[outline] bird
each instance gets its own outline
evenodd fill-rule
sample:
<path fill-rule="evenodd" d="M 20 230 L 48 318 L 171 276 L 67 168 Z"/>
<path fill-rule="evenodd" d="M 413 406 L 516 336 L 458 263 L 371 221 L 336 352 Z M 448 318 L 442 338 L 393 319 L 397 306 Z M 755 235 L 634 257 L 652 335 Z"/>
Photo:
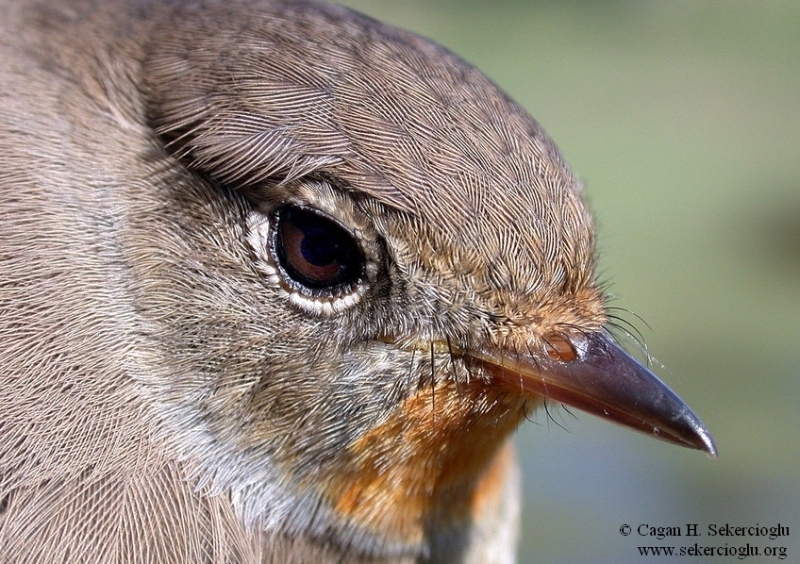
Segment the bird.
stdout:
<path fill-rule="evenodd" d="M 513 430 L 543 406 L 564 404 L 681 446 L 717 455 L 713 438 L 692 410 L 613 337 L 607 292 L 596 273 L 595 227 L 578 180 L 540 124 L 480 72 L 438 44 L 338 6 L 306 0 L 2 0 L 0 6 L 0 553 L 5 564 L 514 563 L 522 478 L 513 449 Z"/>

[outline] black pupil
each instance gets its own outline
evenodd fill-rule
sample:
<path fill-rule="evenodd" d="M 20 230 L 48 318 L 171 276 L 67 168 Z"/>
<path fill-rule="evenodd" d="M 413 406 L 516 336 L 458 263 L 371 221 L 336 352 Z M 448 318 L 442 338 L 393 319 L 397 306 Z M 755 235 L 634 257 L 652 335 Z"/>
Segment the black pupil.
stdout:
<path fill-rule="evenodd" d="M 330 290 L 356 283 L 361 277 L 365 259 L 352 235 L 332 220 L 327 218 L 316 212 L 292 206 L 286 206 L 278 210 L 274 242 L 278 261 L 291 280 L 311 290 Z"/>
<path fill-rule="evenodd" d="M 344 266 L 337 259 L 348 252 L 347 241 L 340 238 L 338 233 L 328 233 L 324 226 L 314 225 L 310 225 L 304 231 L 304 235 L 301 245 L 301 251 L 304 258 L 313 265 L 318 267 L 322 267 L 336 263 L 341 270 Z M 334 235 L 334 239 L 330 240 L 330 235 Z"/>

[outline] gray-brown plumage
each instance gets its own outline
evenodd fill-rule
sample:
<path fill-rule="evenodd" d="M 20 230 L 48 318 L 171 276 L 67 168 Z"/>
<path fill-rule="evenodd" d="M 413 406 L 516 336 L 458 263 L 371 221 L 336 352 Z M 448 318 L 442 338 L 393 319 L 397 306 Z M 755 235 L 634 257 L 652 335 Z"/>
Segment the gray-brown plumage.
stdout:
<path fill-rule="evenodd" d="M 603 297 L 595 282 L 592 226 L 577 183 L 538 124 L 478 72 L 437 45 L 337 7 L 299 1 L 1 0 L 0 5 L 0 556 L 3 563 L 139 563 L 436 562 L 505 563 L 513 561 L 519 479 L 507 437 L 525 415 L 550 397 L 678 443 L 715 452 L 710 437 L 688 407 L 606 337 Z"/>

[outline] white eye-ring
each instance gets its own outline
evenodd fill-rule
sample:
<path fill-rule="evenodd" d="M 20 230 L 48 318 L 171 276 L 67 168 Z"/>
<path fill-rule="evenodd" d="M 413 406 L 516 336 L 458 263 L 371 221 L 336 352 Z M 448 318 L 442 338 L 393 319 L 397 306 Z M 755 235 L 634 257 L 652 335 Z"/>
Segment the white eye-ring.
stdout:
<path fill-rule="evenodd" d="M 374 270 L 375 266 L 366 256 L 355 234 L 327 214 L 306 206 L 285 204 L 266 214 L 254 212 L 249 219 L 249 240 L 258 257 L 257 266 L 269 282 L 285 290 L 291 303 L 315 314 L 328 315 L 347 309 L 358 302 L 366 290 L 369 270 Z"/>

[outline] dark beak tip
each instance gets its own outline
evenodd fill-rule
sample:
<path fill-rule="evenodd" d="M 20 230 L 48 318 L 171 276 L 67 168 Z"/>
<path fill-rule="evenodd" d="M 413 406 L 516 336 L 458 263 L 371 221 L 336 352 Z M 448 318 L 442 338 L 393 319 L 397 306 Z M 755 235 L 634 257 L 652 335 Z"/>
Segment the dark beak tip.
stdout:
<path fill-rule="evenodd" d="M 717 458 L 718 454 L 717 448 L 714 440 L 707 428 L 692 410 L 670 391 L 669 395 L 673 398 L 674 406 L 679 406 L 681 410 L 680 415 L 662 418 L 662 425 L 654 421 L 651 429 L 655 437 L 671 443 L 705 452 L 711 458 Z M 664 425 L 663 421 L 670 421 L 670 424 Z"/>
<path fill-rule="evenodd" d="M 705 427 L 697 430 L 697 435 L 701 442 L 699 448 L 707 454 L 709 458 L 714 459 L 718 458 L 718 451 L 715 442 Z"/>

